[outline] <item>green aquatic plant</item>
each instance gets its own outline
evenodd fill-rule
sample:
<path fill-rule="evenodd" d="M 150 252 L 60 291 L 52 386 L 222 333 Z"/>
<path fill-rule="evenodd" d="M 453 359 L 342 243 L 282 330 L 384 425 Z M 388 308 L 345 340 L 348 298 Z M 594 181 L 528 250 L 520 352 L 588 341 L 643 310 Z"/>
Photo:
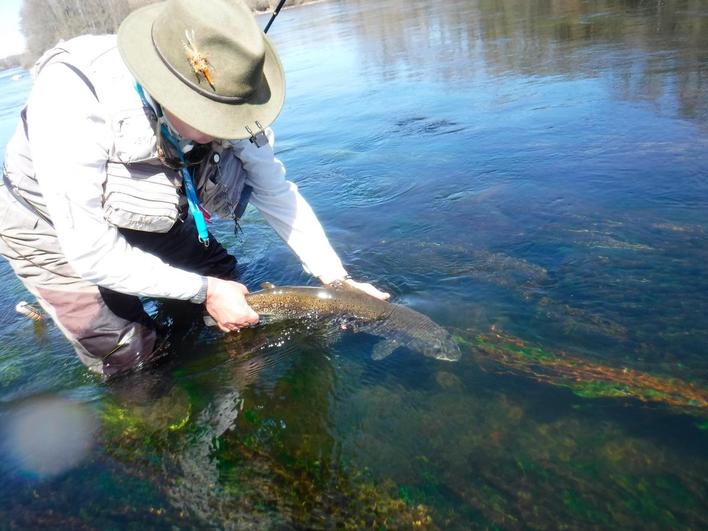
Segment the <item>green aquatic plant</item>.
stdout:
<path fill-rule="evenodd" d="M 364 374 L 374 366 L 366 357 L 326 356 L 308 339 L 294 339 L 285 358 L 260 358 L 258 378 L 241 375 L 257 366 L 240 359 L 195 373 L 184 372 L 164 403 L 149 409 L 144 403 L 107 410 L 105 418 L 116 430 L 108 452 L 168 500 L 164 507 L 186 527 L 395 529 L 559 527 L 635 527 L 652 520 L 660 527 L 686 521 L 698 528 L 706 522 L 701 513 L 704 467 L 698 462 L 677 476 L 673 473 L 689 464 L 693 456 L 672 453 L 659 442 L 639 435 L 614 422 L 594 422 L 587 409 L 547 403 L 548 395 L 558 396 L 552 388 L 539 387 L 541 399 L 505 388 L 504 380 L 480 371 L 476 364 L 465 363 L 406 374 L 410 367 L 381 373 L 375 380 Z M 526 356 L 535 369 L 545 363 L 551 366 L 558 353 L 498 333 L 492 334 L 459 337 L 460 342 L 469 347 L 473 339 L 491 351 L 494 347 L 510 358 Z M 184 402 L 184 389 L 189 389 L 190 401 Z"/>
<path fill-rule="evenodd" d="M 558 400 L 558 390 L 540 385 L 529 394 L 529 387 L 464 363 L 455 367 L 463 389 L 448 388 L 447 378 L 437 378 L 401 385 L 401 375 L 387 374 L 379 384 L 356 390 L 347 400 L 347 409 L 339 412 L 337 423 L 350 426 L 346 449 L 360 467 L 367 467 L 399 484 L 399 497 L 431 507 L 433 521 L 443 529 L 591 528 L 638 527 L 651 522 L 658 528 L 669 528 L 679 522 L 691 522 L 691 527 L 705 526 L 705 465 L 688 447 L 678 452 L 658 434 L 633 429 L 647 424 L 645 418 L 635 423 L 631 414 L 610 420 L 590 403 L 585 407 L 577 407 L 581 401 Z"/>
<path fill-rule="evenodd" d="M 708 390 L 696 384 L 674 377 L 656 375 L 626 367 L 619 368 L 605 365 L 562 352 L 551 352 L 538 345 L 534 345 L 492 327 L 488 333 L 479 334 L 469 339 L 458 336 L 458 340 L 468 344 L 474 352 L 481 356 L 482 361 L 492 362 L 503 368 L 532 378 L 538 381 L 570 389 L 577 395 L 586 398 L 620 397 L 631 398 L 645 402 L 661 403 L 690 414 L 702 416 L 708 415 Z"/>
<path fill-rule="evenodd" d="M 118 400 L 114 397 L 105 399 L 99 412 L 103 443 L 112 455 L 131 461 L 151 461 L 170 444 L 170 438 L 187 427 L 192 417 L 192 405 L 188 394 L 182 389 L 176 387 L 163 397 L 143 403 L 134 403 Z"/>
<path fill-rule="evenodd" d="M 277 527 L 362 529 L 437 529 L 428 505 L 404 495 L 397 484 L 336 458 L 336 444 L 327 426 L 328 405 L 337 377 L 330 361 L 324 355 L 310 356 L 293 352 L 290 358 L 293 364 L 266 393 L 243 382 L 251 381 L 241 373 L 267 369 L 268 365 L 241 360 L 219 365 L 219 376 L 223 378 L 225 368 L 230 368 L 229 383 L 204 402 L 205 392 L 215 384 L 212 372 L 180 373 L 179 380 L 162 397 L 136 401 L 130 394 L 105 397 L 102 409 L 103 444 L 108 453 L 167 498 L 174 514 L 203 526 L 245 528 L 268 528 Z M 302 351 L 320 347 L 303 343 Z M 205 363 L 199 363 L 202 370 L 210 366 Z M 237 391 L 236 382 L 244 391 Z"/>
<path fill-rule="evenodd" d="M 428 506 L 416 502 L 390 480 L 374 481 L 366 470 L 348 469 L 319 460 L 312 461 L 301 458 L 285 459 L 253 444 L 253 439 L 249 444 L 229 440 L 230 456 L 220 455 L 222 466 L 232 468 L 227 475 L 231 479 L 224 484 L 224 490 L 232 496 L 231 501 L 240 506 L 246 505 L 261 511 L 273 510 L 292 525 L 303 528 L 316 528 L 325 525 L 345 529 L 437 529 Z"/>

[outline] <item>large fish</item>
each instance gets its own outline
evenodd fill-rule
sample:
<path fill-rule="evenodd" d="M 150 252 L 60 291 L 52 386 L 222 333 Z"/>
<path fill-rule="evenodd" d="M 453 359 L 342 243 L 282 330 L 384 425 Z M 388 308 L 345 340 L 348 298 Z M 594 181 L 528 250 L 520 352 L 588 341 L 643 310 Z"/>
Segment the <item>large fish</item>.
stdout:
<path fill-rule="evenodd" d="M 340 285 L 328 287 L 285 286 L 277 287 L 266 282 L 261 290 L 246 295 L 247 303 L 266 321 L 295 320 L 331 320 L 342 328 L 368 333 L 383 339 L 375 345 L 372 359 L 383 359 L 399 347 L 405 347 L 439 360 L 456 361 L 460 359 L 461 351 L 448 332 L 425 315 L 404 306 L 379 300 L 358 290 Z"/>

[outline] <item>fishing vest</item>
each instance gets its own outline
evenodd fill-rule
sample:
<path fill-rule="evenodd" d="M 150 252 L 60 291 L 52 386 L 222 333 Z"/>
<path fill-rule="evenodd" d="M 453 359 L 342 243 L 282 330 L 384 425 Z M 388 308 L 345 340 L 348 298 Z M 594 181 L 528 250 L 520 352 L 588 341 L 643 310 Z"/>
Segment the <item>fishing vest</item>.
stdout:
<path fill-rule="evenodd" d="M 143 103 L 135 90 L 134 81 L 120 57 L 114 36 L 83 36 L 61 43 L 48 51 L 37 61 L 32 72 L 35 79 L 49 64 L 60 63 L 70 69 L 83 80 L 106 112 L 113 139 L 107 160 L 102 205 L 105 220 L 116 227 L 158 233 L 168 232 L 178 219 L 183 219 L 187 211 L 180 173 L 163 165 L 158 156 L 155 112 L 150 106 Z M 243 193 L 247 174 L 228 141 L 214 141 L 211 146 L 211 153 L 197 166 L 190 169 L 203 209 L 224 218 L 238 218 L 243 212 L 249 195 Z M 25 107 L 22 111 L 15 134 L 7 146 L 3 176 L 8 189 L 24 204 L 51 223 L 33 167 Z"/>

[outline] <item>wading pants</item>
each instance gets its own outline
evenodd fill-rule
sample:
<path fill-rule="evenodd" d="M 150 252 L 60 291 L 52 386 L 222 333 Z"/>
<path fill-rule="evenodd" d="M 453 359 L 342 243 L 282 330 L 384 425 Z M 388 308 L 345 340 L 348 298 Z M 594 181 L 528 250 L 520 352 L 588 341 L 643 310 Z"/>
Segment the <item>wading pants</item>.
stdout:
<path fill-rule="evenodd" d="M 74 347 L 82 362 L 93 371 L 109 377 L 138 368 L 159 356 L 158 340 L 155 322 L 147 315 L 138 297 L 123 294 L 92 284 L 80 278 L 73 270 L 64 257 L 53 227 L 15 199 L 5 186 L 0 183 L 0 253 L 8 260 L 17 276 L 34 296 Z M 185 222 L 178 221 L 168 233 L 161 234 L 121 229 L 122 233 L 129 243 L 160 258 L 168 264 L 203 275 L 232 278 L 236 261 L 210 234 L 210 244 L 207 248 L 199 242 L 193 221 L 190 216 Z"/>

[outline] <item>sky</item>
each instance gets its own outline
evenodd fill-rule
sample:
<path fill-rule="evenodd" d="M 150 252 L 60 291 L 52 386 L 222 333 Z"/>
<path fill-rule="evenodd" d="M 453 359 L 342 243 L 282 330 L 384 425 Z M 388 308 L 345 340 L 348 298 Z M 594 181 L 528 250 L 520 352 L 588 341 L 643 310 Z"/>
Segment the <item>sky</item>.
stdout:
<path fill-rule="evenodd" d="M 0 58 L 20 53 L 24 51 L 25 47 L 25 41 L 19 30 L 19 11 L 23 0 L 0 0 Z"/>

